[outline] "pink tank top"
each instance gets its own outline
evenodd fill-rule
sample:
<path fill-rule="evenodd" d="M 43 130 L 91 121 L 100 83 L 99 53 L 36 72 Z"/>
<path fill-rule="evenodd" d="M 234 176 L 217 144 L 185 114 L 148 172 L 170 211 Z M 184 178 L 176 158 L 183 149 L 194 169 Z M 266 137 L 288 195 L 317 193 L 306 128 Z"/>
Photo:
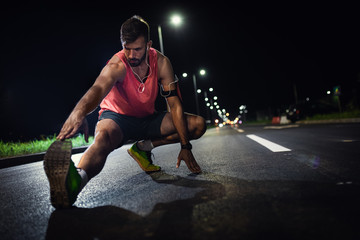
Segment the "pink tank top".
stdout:
<path fill-rule="evenodd" d="M 156 49 L 150 48 L 149 53 L 149 64 L 151 69 L 150 74 L 145 82 L 145 87 L 141 93 L 142 88 L 141 83 L 138 81 L 128 63 L 124 54 L 123 50 L 115 54 L 115 55 L 119 57 L 126 67 L 126 75 L 123 82 L 117 82 L 108 94 L 103 100 L 100 105 L 101 109 L 99 115 L 106 110 L 110 110 L 117 113 L 129 116 L 138 117 L 140 118 L 148 116 L 155 112 L 155 102 L 158 92 L 158 78 L 157 55 Z"/>

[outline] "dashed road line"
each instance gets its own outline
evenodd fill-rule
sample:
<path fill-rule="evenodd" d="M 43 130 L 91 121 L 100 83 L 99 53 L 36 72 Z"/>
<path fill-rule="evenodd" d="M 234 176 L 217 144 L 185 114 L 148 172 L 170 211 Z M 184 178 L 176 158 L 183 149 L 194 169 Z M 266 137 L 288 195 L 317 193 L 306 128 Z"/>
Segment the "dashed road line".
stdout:
<path fill-rule="evenodd" d="M 267 148 L 273 152 L 282 152 L 291 151 L 291 149 L 289 149 L 278 144 L 272 142 L 263 138 L 257 136 L 253 134 L 248 134 L 250 135 L 245 135 L 249 138 L 258 143 Z"/>
<path fill-rule="evenodd" d="M 275 129 L 279 130 L 280 129 L 295 128 L 301 126 L 297 124 L 292 124 L 294 125 L 290 125 L 276 126 L 265 126 L 264 129 Z"/>

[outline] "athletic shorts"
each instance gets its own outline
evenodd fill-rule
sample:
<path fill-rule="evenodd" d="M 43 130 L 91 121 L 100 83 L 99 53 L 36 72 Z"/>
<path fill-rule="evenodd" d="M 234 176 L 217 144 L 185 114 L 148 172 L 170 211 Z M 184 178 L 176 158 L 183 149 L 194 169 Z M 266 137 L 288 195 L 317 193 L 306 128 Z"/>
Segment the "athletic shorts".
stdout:
<path fill-rule="evenodd" d="M 130 140 L 135 140 L 154 139 L 162 137 L 160 128 L 161 124 L 166 112 L 157 112 L 152 115 L 142 118 L 133 117 L 120 114 L 113 112 L 109 110 L 104 110 L 99 118 L 99 121 L 106 119 L 111 119 L 117 123 L 121 129 L 124 135 L 123 144 Z"/>

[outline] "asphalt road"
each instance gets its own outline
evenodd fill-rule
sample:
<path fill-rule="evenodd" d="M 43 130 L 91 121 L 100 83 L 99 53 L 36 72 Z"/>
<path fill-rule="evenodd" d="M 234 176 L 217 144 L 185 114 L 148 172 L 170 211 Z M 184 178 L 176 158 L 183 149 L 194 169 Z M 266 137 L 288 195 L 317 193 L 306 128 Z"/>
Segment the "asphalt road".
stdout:
<path fill-rule="evenodd" d="M 360 239 L 360 174 L 360 124 L 332 124 L 330 125 L 289 125 L 278 128 L 259 126 L 240 127 L 236 129 L 229 127 L 210 129 L 201 139 L 193 141 L 193 152 L 203 170 L 201 175 L 191 175 L 184 163 L 177 170 L 175 166 L 179 148 L 178 144 L 160 147 L 154 150 L 155 163 L 163 167 L 163 171 L 149 175 L 144 173 L 128 155 L 126 149 L 130 146 L 124 146 L 111 154 L 102 172 L 95 178 L 90 181 L 79 196 L 74 208 L 67 210 L 55 210 L 49 203 L 49 187 L 41 162 L 0 169 L 0 223 L 0 239 Z M 253 135 L 282 146 L 284 151 L 274 152 L 251 138 Z M 73 160 L 79 159 L 77 154 Z"/>

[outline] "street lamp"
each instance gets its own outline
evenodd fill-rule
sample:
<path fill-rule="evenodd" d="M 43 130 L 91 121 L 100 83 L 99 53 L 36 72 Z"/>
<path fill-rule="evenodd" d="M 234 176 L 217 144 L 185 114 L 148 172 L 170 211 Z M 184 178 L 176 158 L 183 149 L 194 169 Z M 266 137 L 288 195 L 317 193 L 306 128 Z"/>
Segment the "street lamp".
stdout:
<path fill-rule="evenodd" d="M 197 115 L 200 115 L 199 105 L 198 98 L 197 94 L 202 92 L 201 91 L 201 90 L 197 88 L 196 76 L 194 73 L 192 76 L 193 80 L 194 92 L 195 97 L 195 101 L 196 107 Z M 206 71 L 203 69 L 202 68 L 199 72 L 202 76 L 206 74 Z M 184 78 L 188 76 L 188 74 L 187 73 L 183 73 L 182 75 Z"/>
<path fill-rule="evenodd" d="M 163 41 L 162 30 L 161 25 L 158 25 L 158 32 L 160 48 L 160 52 L 163 54 L 164 54 L 164 48 Z M 178 15 L 172 15 L 170 23 L 171 21 L 172 25 L 177 26 L 181 25 L 182 21 L 182 18 Z"/>
<path fill-rule="evenodd" d="M 174 26 L 178 26 L 182 24 L 182 20 L 181 16 L 180 16 L 176 14 L 177 15 L 173 15 L 171 18 L 171 22 Z"/>

